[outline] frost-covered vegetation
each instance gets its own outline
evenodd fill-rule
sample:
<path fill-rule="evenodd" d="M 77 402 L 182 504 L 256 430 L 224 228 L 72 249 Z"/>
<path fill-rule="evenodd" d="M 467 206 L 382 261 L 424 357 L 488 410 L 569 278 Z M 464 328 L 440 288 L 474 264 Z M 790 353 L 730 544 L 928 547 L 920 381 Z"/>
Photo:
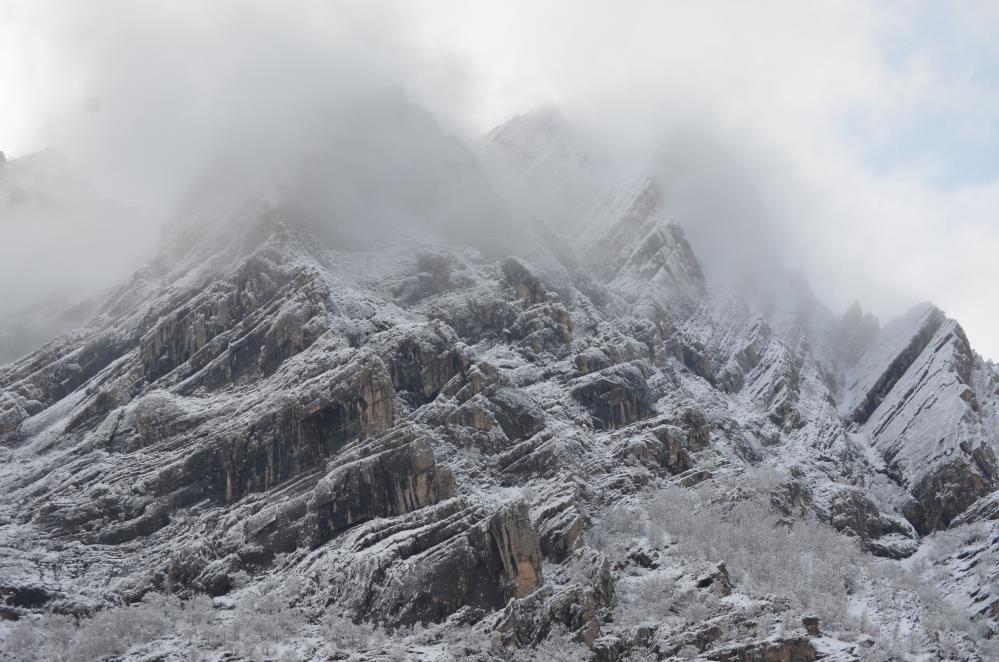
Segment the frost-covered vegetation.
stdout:
<path fill-rule="evenodd" d="M 856 541 L 807 516 L 783 518 L 771 507 L 770 495 L 780 476 L 753 470 L 731 481 L 710 482 L 694 489 L 671 487 L 649 492 L 630 502 L 613 505 L 597 515 L 585 541 L 614 559 L 628 558 L 638 548 L 658 555 L 663 560 L 652 569 L 627 569 L 617 583 L 614 623 L 625 627 L 651 621 L 677 631 L 708 621 L 730 629 L 726 636 L 737 637 L 740 622 L 751 624 L 756 639 L 776 638 L 799 626 L 802 614 L 818 615 L 824 634 L 863 644 L 868 660 L 904 660 L 932 650 L 935 655 L 959 659 L 971 649 L 992 656 L 998 652 L 976 648 L 983 635 L 972 621 L 943 597 L 926 575 L 943 572 L 925 556 L 906 563 L 875 558 L 861 551 Z M 213 660 L 230 653 L 246 660 L 303 660 L 340 651 L 347 659 L 368 654 L 394 660 L 444 659 L 584 660 L 592 654 L 567 631 L 558 629 L 534 648 L 504 650 L 497 632 L 450 625 L 419 625 L 390 632 L 332 611 L 316 621 L 296 606 L 305 584 L 297 574 L 282 585 L 274 581 L 250 582 L 243 572 L 239 588 L 226 598 L 148 594 L 140 603 L 104 610 L 83 618 L 53 614 L 9 624 L 3 634 L 3 659 L 68 661 L 100 659 L 123 654 L 170 653 L 170 659 Z M 717 567 L 721 563 L 735 595 L 727 599 L 722 592 L 698 590 L 688 579 L 692 569 Z M 939 536 L 928 547 L 938 559 L 957 552 L 975 532 L 956 531 Z M 680 659 L 697 657 L 697 649 L 686 645 L 677 652 Z M 644 659 L 642 650 L 631 650 L 629 659 Z"/>
<path fill-rule="evenodd" d="M 945 659 L 966 659 L 969 651 L 996 657 L 978 626 L 939 592 L 946 566 L 932 561 L 953 555 L 982 537 L 976 529 L 965 527 L 933 537 L 921 555 L 906 562 L 878 559 L 862 552 L 856 540 L 806 515 L 783 517 L 772 507 L 771 497 L 781 478 L 772 472 L 749 471 L 733 479 L 707 482 L 694 489 L 671 487 L 650 491 L 631 501 L 610 506 L 595 517 L 584 541 L 613 559 L 633 558 L 636 550 L 657 555 L 659 563 L 626 567 L 618 579 L 613 609 L 615 626 L 626 627 L 652 622 L 667 632 L 678 632 L 709 622 L 723 629 L 722 640 L 735 640 L 746 632 L 758 640 L 778 638 L 800 626 L 802 614 L 818 616 L 823 633 L 847 642 L 860 642 L 868 660 L 915 660 L 928 651 Z M 3 658 L 19 662 L 96 660 L 121 655 L 167 654 L 167 659 L 216 660 L 232 654 L 241 659 L 294 661 L 339 654 L 335 659 L 366 659 L 363 655 L 392 660 L 449 659 L 584 660 L 592 655 L 570 632 L 558 627 L 538 645 L 517 650 L 504 649 L 499 634 L 482 627 L 429 624 L 387 631 L 334 612 L 313 620 L 298 605 L 307 581 L 293 573 L 285 583 L 265 579 L 254 582 L 242 571 L 235 592 L 223 598 L 148 594 L 142 601 L 78 617 L 54 614 L 24 619 L 1 628 Z M 733 592 L 700 589 L 690 578 L 705 568 L 720 568 Z M 697 659 L 697 647 L 681 646 L 674 657 Z M 628 650 L 628 660 L 655 659 L 651 651 Z"/>
<path fill-rule="evenodd" d="M 150 594 L 139 603 L 104 610 L 83 618 L 54 614 L 24 619 L 0 628 L 0 660 L 15 662 L 83 662 L 130 654 L 142 659 L 151 654 L 157 659 L 204 661 L 226 659 L 296 662 L 314 659 L 365 660 L 374 655 L 378 659 L 413 662 L 430 658 L 444 660 L 484 659 L 545 660 L 549 662 L 567 662 L 585 659 L 590 653 L 562 629 L 554 632 L 536 648 L 504 652 L 498 638 L 477 630 L 436 625 L 402 628 L 391 633 L 369 623 L 357 623 L 342 615 L 329 613 L 315 623 L 291 603 L 300 586 L 297 579 L 279 587 L 272 582 L 239 591 L 235 597 L 214 600 L 202 594 L 183 600 L 171 595 Z"/>
<path fill-rule="evenodd" d="M 722 563 L 735 591 L 752 598 L 777 599 L 778 613 L 752 612 L 759 636 L 782 632 L 785 627 L 799 625 L 802 614 L 819 616 L 823 631 L 849 641 L 866 640 L 870 659 L 915 659 L 911 656 L 932 649 L 937 655 L 961 657 L 960 653 L 974 648 L 976 639 L 985 642 L 981 628 L 940 594 L 937 582 L 926 581 L 926 574 L 943 572 L 927 560 L 913 564 L 876 558 L 861 551 L 855 538 L 849 537 L 810 517 L 783 518 L 770 505 L 771 489 L 776 483 L 772 472 L 751 471 L 729 482 L 711 483 L 692 490 L 673 487 L 653 492 L 629 504 L 619 504 L 606 509 L 589 533 L 588 541 L 614 558 L 626 557 L 635 547 L 654 550 L 666 559 L 662 570 L 643 573 L 619 584 L 618 622 L 671 621 L 679 624 L 702 622 L 719 613 L 719 597 L 692 590 L 677 579 L 679 566 L 693 562 Z"/>

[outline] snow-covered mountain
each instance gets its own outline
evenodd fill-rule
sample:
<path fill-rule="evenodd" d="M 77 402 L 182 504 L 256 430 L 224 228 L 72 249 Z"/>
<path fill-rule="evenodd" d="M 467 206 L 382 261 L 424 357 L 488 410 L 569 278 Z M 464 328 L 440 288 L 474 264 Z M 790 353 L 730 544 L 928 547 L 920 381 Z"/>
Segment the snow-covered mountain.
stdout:
<path fill-rule="evenodd" d="M 235 659 L 343 659 L 355 652 L 367 659 L 691 659 L 730 660 L 988 659 L 999 618 L 998 369 L 974 353 L 958 323 L 928 303 L 883 326 L 856 306 L 836 316 L 791 279 L 786 297 L 758 299 L 708 277 L 651 180 L 611 182 L 562 117 L 551 110 L 517 117 L 466 148 L 413 108 L 398 119 L 419 137 L 400 149 L 389 182 L 376 167 L 290 166 L 263 185 L 213 195 L 210 186 L 186 209 L 158 258 L 101 301 L 89 323 L 0 368 L 0 610 L 7 654 L 13 658 Z M 351 205 L 312 205 L 326 181 L 333 203 L 350 194 Z M 389 203 L 364 219 L 364 191 Z"/>

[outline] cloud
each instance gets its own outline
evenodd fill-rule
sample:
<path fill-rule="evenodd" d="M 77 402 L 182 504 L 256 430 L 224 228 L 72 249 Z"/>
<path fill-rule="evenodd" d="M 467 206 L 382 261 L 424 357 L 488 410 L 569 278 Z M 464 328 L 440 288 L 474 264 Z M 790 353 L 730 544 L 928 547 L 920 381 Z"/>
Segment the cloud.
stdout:
<path fill-rule="evenodd" d="M 210 154 L 240 141 L 261 152 L 300 137 L 300 126 L 314 123 L 321 113 L 334 111 L 359 92 L 411 85 L 432 88 L 435 67 L 408 45 L 396 12 L 386 5 L 292 0 L 286 3 L 225 0 L 211 3 L 104 0 L 86 4 L 45 1 L 13 4 L 0 31 L 3 60 L 9 63 L 4 86 L 21 111 L 1 138 L 30 149 L 56 144 L 87 163 L 92 174 L 129 202 L 156 205 L 174 199 Z M 448 88 L 451 94 L 460 94 L 460 76 L 452 76 Z M 39 72 L 46 84 L 32 84 Z"/>
<path fill-rule="evenodd" d="M 980 352 L 999 358 L 999 313 L 989 306 L 999 275 L 999 225 L 994 214 L 999 193 L 999 109 L 999 48 L 990 31 L 999 15 L 994 7 L 917 2 L 761 3 L 513 0 L 502 2 L 261 3 L 15 2 L 0 11 L 0 84 L 11 103 L 0 106 L 0 149 L 58 144 L 88 164 L 100 181 L 112 182 L 128 201 L 152 205 L 173 199 L 212 148 L 235 144 L 263 153 L 360 88 L 399 87 L 446 126 L 471 137 L 523 110 L 552 102 L 624 162 L 645 164 L 664 173 L 668 203 L 715 274 L 736 273 L 745 265 L 773 259 L 806 272 L 817 295 L 836 310 L 856 299 L 885 318 L 929 298 L 963 323 Z"/>
<path fill-rule="evenodd" d="M 461 105 L 462 76 L 452 60 L 427 56 L 409 44 L 397 10 L 390 5 L 296 0 L 280 3 L 241 1 L 159 3 L 147 0 L 97 0 L 91 3 L 15 0 L 0 7 L 0 146 L 12 160 L 0 185 L 0 337 L 21 306 L 55 298 L 71 302 L 121 281 L 155 249 L 162 222 L 208 182 L 223 190 L 220 166 L 247 178 L 296 162 L 301 185 L 312 197 L 301 205 L 330 226 L 354 217 L 389 217 L 403 209 L 415 214 L 442 195 L 446 184 L 474 191 L 468 168 L 445 178 L 444 167 L 460 159 L 443 129 L 406 99 L 412 96 L 445 119 Z M 488 219 L 491 208 L 477 200 L 452 195 L 450 213 Z M 25 196 L 21 189 L 47 170 L 70 173 L 67 177 L 40 177 L 51 185 Z M 16 158 L 55 145 L 69 159 Z M 95 188 L 76 186 L 71 197 L 59 193 L 66 179 L 91 182 Z M 307 181 L 308 168 L 324 172 L 325 182 Z M 102 202 L 104 195 L 129 204 L 127 208 Z M 315 157 L 332 142 L 320 164 Z M 4 204 L 11 190 L 14 204 Z"/>
<path fill-rule="evenodd" d="M 421 24 L 423 44 L 460 51 L 473 72 L 478 117 L 487 125 L 538 101 L 557 103 L 626 158 L 653 162 L 663 169 L 669 204 L 714 273 L 737 272 L 747 264 L 774 259 L 805 272 L 818 296 L 839 311 L 856 299 L 883 317 L 895 316 L 917 301 L 931 299 L 964 324 L 974 345 L 986 355 L 999 358 L 999 314 L 990 304 L 999 275 L 999 221 L 994 213 L 999 180 L 999 50 L 991 33 L 998 11 L 980 5 L 942 6 L 926 2 L 760 3 L 572 2 L 541 2 L 436 5 L 447 21 L 431 18 Z"/>

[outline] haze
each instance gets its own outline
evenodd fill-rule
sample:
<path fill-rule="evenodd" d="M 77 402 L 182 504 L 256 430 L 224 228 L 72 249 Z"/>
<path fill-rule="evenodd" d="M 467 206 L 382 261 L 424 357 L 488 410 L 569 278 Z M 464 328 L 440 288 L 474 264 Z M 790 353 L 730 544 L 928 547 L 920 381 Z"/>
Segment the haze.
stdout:
<path fill-rule="evenodd" d="M 20 223 L 0 222 L 0 314 L 43 295 L 89 291 L 126 276 L 155 246 L 161 225 L 208 163 L 223 153 L 246 160 L 268 159 L 290 141 L 308 141 L 309 128 L 332 112 L 375 94 L 399 94 L 426 108 L 443 128 L 467 142 L 518 112 L 544 105 L 556 105 L 590 142 L 624 167 L 654 171 L 665 181 L 666 199 L 711 273 L 722 279 L 774 261 L 805 273 L 817 296 L 838 312 L 855 299 L 885 320 L 921 300 L 932 300 L 964 325 L 974 346 L 986 356 L 999 357 L 999 314 L 993 304 L 999 273 L 999 45 L 991 34 L 999 8 L 982 2 L 941 7 L 919 2 L 856 3 L 462 2 L 407 3 L 254 2 L 5 2 L 0 5 L 0 149 L 11 159 L 55 146 L 90 179 L 99 195 L 120 201 L 121 224 L 109 223 L 107 212 L 84 213 L 70 226 L 40 237 Z M 384 117 L 366 125 L 377 136 Z M 86 238 L 87 251 L 70 250 Z"/>

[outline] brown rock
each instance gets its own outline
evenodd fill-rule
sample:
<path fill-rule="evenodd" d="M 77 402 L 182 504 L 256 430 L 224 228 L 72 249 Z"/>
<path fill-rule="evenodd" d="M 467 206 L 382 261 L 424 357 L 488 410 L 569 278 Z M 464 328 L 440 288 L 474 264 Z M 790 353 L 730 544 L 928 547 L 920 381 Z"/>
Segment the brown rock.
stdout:
<path fill-rule="evenodd" d="M 821 637 L 819 626 L 819 620 L 817 616 L 810 615 L 802 617 L 802 623 L 810 637 Z"/>

